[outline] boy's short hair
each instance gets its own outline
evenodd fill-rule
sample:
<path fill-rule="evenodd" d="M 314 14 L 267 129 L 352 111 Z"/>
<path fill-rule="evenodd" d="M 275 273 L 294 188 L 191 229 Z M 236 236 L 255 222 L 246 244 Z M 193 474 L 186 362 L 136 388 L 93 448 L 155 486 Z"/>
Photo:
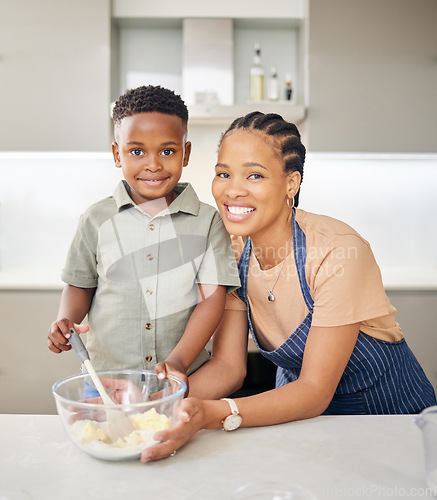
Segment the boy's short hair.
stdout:
<path fill-rule="evenodd" d="M 165 114 L 174 115 L 180 117 L 185 127 L 187 126 L 188 118 L 188 109 L 181 97 L 170 90 L 159 86 L 147 85 L 149 86 L 142 86 L 129 90 L 124 94 L 119 97 L 114 106 L 112 116 L 115 127 L 120 123 L 123 118 L 141 113 L 150 112 L 157 112 Z"/>

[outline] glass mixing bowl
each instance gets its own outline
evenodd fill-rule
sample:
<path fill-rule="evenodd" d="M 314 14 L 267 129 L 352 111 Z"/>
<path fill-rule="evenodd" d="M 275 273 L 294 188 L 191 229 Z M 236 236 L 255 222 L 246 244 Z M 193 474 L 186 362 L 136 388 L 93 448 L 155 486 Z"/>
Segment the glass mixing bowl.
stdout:
<path fill-rule="evenodd" d="M 57 381 L 53 386 L 52 390 L 56 403 L 58 413 L 69 437 L 75 445 L 88 454 L 99 459 L 115 461 L 139 459 L 142 451 L 157 442 L 152 438 L 156 432 L 170 427 L 176 419 L 176 413 L 186 391 L 186 385 L 184 381 L 172 376 L 162 380 L 158 379 L 154 372 L 143 370 L 108 370 L 96 372 L 115 404 L 103 404 L 94 387 L 88 373 L 71 376 Z M 114 441 L 108 435 L 113 435 L 108 428 L 114 420 L 112 412 L 119 412 L 115 416 L 126 420 L 125 414 L 133 424 L 128 434 Z"/>

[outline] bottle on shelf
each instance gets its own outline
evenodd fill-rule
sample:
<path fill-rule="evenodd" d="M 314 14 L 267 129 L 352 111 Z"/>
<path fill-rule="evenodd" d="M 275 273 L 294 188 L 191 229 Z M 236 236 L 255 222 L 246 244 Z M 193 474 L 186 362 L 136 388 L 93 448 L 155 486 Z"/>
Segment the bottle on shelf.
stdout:
<path fill-rule="evenodd" d="M 268 84 L 268 100 L 273 101 L 278 101 L 279 99 L 279 85 L 278 76 L 276 68 L 276 66 L 272 65 L 271 70 L 270 76 Z"/>
<path fill-rule="evenodd" d="M 255 42 L 254 51 L 254 56 L 253 63 L 250 68 L 250 88 L 249 97 L 250 101 L 264 101 L 264 69 L 261 63 L 261 50 L 259 42 Z"/>
<path fill-rule="evenodd" d="M 285 98 L 286 100 L 291 101 L 292 99 L 292 93 L 293 91 L 292 86 L 291 75 L 288 73 L 287 72 L 285 79 Z"/>

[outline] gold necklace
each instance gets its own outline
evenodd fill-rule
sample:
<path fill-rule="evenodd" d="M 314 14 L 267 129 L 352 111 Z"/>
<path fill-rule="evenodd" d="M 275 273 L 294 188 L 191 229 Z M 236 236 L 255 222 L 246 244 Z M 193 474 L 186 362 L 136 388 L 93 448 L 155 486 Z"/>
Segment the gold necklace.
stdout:
<path fill-rule="evenodd" d="M 271 289 L 269 288 L 268 287 L 266 283 L 262 274 L 262 270 L 258 260 L 255 255 L 255 258 L 257 262 L 261 272 L 261 278 L 266 289 L 268 293 L 267 299 L 270 303 L 275 301 L 275 297 L 273 293 L 273 291 L 278 281 L 285 263 L 286 259 L 288 256 L 291 248 L 292 240 L 293 239 L 291 239 L 288 245 L 287 251 L 284 260 L 283 260 L 279 271 L 277 275 L 274 283 Z"/>

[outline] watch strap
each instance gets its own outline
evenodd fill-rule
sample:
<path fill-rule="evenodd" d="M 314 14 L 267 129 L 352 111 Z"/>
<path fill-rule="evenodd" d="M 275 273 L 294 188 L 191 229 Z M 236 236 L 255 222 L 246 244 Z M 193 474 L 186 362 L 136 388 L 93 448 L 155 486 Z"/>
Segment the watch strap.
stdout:
<path fill-rule="evenodd" d="M 229 404 L 230 408 L 232 414 L 239 414 L 238 408 L 236 403 L 233 399 L 227 398 L 221 398 L 221 400 L 225 401 Z"/>

